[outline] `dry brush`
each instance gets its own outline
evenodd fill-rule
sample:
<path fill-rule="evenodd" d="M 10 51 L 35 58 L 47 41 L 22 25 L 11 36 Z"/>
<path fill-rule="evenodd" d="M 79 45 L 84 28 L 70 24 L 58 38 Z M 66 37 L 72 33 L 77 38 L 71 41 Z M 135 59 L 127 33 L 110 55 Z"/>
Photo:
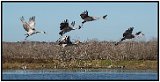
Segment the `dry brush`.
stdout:
<path fill-rule="evenodd" d="M 52 62 L 52 60 L 60 60 L 64 61 L 77 60 L 112 60 L 116 61 L 123 60 L 157 60 L 158 54 L 158 45 L 157 41 L 138 42 L 123 42 L 120 44 L 116 46 L 115 45 L 114 46 L 115 42 L 101 41 L 87 41 L 77 45 L 64 47 L 58 46 L 56 43 L 52 42 L 3 42 L 2 49 L 2 61 L 5 62 L 26 62 L 30 63 L 35 62 Z"/>

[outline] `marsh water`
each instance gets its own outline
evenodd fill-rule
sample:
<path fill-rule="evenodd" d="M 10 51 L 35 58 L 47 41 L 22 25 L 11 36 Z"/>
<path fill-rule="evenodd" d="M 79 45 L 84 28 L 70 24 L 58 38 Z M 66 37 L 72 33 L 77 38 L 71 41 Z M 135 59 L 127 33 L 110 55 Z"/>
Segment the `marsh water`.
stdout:
<path fill-rule="evenodd" d="M 2 80 L 156 80 L 158 79 L 158 75 L 157 71 L 147 70 L 133 70 L 115 69 L 74 69 L 70 70 L 66 69 L 45 69 L 41 70 L 3 70 L 2 73 Z"/>

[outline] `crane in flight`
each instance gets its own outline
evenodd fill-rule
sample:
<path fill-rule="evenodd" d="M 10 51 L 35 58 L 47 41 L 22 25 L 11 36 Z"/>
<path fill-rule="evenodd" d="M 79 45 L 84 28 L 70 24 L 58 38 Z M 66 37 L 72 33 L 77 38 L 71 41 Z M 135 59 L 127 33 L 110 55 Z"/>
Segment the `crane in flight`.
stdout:
<path fill-rule="evenodd" d="M 34 34 L 41 33 L 47 34 L 46 33 L 45 31 L 37 31 L 35 28 L 35 16 L 30 17 L 28 22 L 26 22 L 23 16 L 20 18 L 20 19 L 23 25 L 24 30 L 28 32 L 24 35 L 26 35 L 25 40 L 30 36 Z"/>
<path fill-rule="evenodd" d="M 70 37 L 71 36 L 65 36 L 61 38 L 58 40 L 58 45 L 62 46 L 63 47 L 75 45 L 77 45 L 81 43 L 78 39 L 76 42 L 71 42 Z"/>
<path fill-rule="evenodd" d="M 60 28 L 61 32 L 60 30 L 59 35 L 63 36 L 64 34 L 71 31 L 72 30 L 74 30 L 78 28 L 74 28 L 75 24 L 75 21 L 73 21 L 70 25 L 67 18 L 65 21 L 64 19 L 64 21 L 60 23 Z"/>
<path fill-rule="evenodd" d="M 83 12 L 80 14 L 80 16 L 83 20 L 82 24 L 81 25 L 80 27 L 79 25 L 79 30 L 83 25 L 83 24 L 87 22 L 96 20 L 101 19 L 101 18 L 106 19 L 107 15 L 105 15 L 101 17 L 90 16 L 88 15 L 88 11 L 87 10 Z"/>
<path fill-rule="evenodd" d="M 123 34 L 123 37 L 120 41 L 115 44 L 116 45 L 117 45 L 121 42 L 127 39 L 132 39 L 141 34 L 144 35 L 141 31 L 138 32 L 134 34 L 132 34 L 134 27 L 132 27 L 128 28 Z"/>

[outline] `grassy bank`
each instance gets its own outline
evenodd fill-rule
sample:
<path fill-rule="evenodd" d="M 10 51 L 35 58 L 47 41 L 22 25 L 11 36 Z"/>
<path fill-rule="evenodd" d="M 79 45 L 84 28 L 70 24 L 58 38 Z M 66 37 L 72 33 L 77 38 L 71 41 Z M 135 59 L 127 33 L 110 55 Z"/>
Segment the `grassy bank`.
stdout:
<path fill-rule="evenodd" d="M 157 68 L 158 45 L 157 41 L 139 42 L 124 42 L 118 45 L 119 46 L 114 46 L 115 42 L 110 42 L 104 41 L 98 42 L 100 41 L 88 41 L 79 44 L 75 46 L 70 46 L 63 48 L 55 43 L 53 42 L 3 42 L 2 51 L 2 59 L 3 69 L 20 69 L 24 67 L 28 69 L 37 69 L 46 68 L 50 69 L 55 68 L 113 68 L 134 69 L 152 69 L 156 70 Z"/>
<path fill-rule="evenodd" d="M 104 69 L 127 69 L 138 70 L 136 69 L 141 70 L 148 70 L 146 69 L 153 70 L 157 70 L 157 61 L 154 60 L 154 61 L 147 60 L 143 61 L 145 60 L 133 61 L 134 60 L 130 61 L 116 61 L 100 60 L 73 60 L 65 62 L 63 62 L 56 60 L 52 60 L 52 63 L 51 61 L 49 62 L 38 62 L 40 63 L 36 62 L 32 63 L 22 62 L 13 62 L 15 63 L 7 62 L 3 63 L 3 69 L 77 69 L 75 68 L 80 69 L 90 69 L 88 68 L 97 69 L 102 68 L 102 69 L 106 68 Z M 24 68 L 25 67 L 27 68 Z"/>

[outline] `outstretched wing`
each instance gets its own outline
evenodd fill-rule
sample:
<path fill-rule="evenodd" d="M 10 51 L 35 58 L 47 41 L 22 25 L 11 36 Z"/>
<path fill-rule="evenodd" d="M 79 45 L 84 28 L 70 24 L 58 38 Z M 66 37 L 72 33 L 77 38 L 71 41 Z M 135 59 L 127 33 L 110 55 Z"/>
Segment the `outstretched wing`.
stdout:
<path fill-rule="evenodd" d="M 80 18 L 85 19 L 87 16 L 88 18 L 88 11 L 87 10 L 85 11 L 79 15 L 82 17 Z"/>
<path fill-rule="evenodd" d="M 88 11 L 86 9 L 85 13 L 88 17 Z"/>
<path fill-rule="evenodd" d="M 23 23 L 23 28 L 26 29 L 24 30 L 28 32 L 30 27 L 26 22 L 24 25 Z"/>
<path fill-rule="evenodd" d="M 60 30 L 62 30 L 68 27 L 69 27 L 68 19 L 67 19 L 65 20 L 63 21 L 65 22 L 60 23 Z"/>
<path fill-rule="evenodd" d="M 131 27 L 123 33 L 123 37 L 128 36 L 126 35 L 131 35 L 133 31 L 133 29 L 135 28 Z"/>
<path fill-rule="evenodd" d="M 23 28 L 26 29 L 24 30 L 28 32 L 30 28 L 29 24 L 27 22 L 26 23 L 24 18 L 23 15 L 20 19 L 23 25 Z"/>
<path fill-rule="evenodd" d="M 34 29 L 35 27 L 35 16 L 34 16 L 30 18 L 28 23 L 31 29 Z"/>

